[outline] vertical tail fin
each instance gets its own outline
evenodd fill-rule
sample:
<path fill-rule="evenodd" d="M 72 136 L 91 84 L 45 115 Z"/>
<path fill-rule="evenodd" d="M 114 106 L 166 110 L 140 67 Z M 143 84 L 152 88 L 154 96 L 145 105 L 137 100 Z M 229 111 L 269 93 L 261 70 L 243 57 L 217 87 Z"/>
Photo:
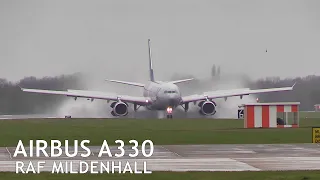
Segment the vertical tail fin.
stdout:
<path fill-rule="evenodd" d="M 151 50 L 150 39 L 148 39 L 148 43 L 149 53 L 149 72 L 150 74 L 149 75 L 150 81 L 154 82 L 155 81 L 154 76 L 153 68 L 152 65 Z"/>

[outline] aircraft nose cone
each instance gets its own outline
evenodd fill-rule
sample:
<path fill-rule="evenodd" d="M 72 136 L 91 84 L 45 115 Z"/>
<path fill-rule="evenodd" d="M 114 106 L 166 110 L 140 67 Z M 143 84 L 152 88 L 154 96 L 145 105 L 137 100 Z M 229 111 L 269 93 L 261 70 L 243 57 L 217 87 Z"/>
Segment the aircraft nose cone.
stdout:
<path fill-rule="evenodd" d="M 172 97 L 172 98 L 169 99 L 169 106 L 175 106 L 176 104 L 176 99 Z"/>
<path fill-rule="evenodd" d="M 169 106 L 173 106 L 175 101 L 173 100 L 175 99 L 169 99 Z"/>

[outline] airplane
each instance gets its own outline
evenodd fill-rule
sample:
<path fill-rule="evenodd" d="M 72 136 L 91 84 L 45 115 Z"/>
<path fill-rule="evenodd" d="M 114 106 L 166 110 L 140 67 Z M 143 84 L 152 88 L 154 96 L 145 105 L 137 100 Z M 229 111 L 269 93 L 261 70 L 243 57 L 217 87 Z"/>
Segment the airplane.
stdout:
<path fill-rule="evenodd" d="M 65 91 L 34 89 L 20 88 L 25 92 L 45 94 L 62 95 L 70 97 L 74 97 L 75 101 L 78 98 L 86 98 L 89 100 L 93 101 L 94 99 L 107 100 L 108 104 L 111 100 L 112 102 L 110 106 L 112 109 L 111 114 L 116 117 L 128 115 L 128 111 L 129 103 L 134 105 L 134 111 L 137 111 L 140 107 L 144 107 L 149 110 L 163 111 L 167 111 L 167 118 L 172 118 L 173 110 L 180 106 L 187 112 L 189 108 L 189 103 L 198 104 L 200 114 L 206 116 L 213 116 L 216 112 L 216 107 L 217 105 L 213 99 L 222 98 L 226 100 L 230 97 L 240 96 L 240 99 L 247 95 L 253 94 L 274 92 L 289 91 L 293 90 L 294 85 L 290 87 L 273 88 L 265 89 L 257 89 L 253 90 L 248 88 L 239 89 L 221 90 L 206 92 L 202 94 L 196 94 L 185 96 L 182 95 L 177 84 L 184 83 L 193 80 L 193 78 L 170 81 L 156 81 L 154 74 L 152 61 L 150 39 L 148 39 L 149 61 L 149 82 L 146 84 L 135 82 L 131 82 L 119 80 L 112 80 L 106 79 L 105 81 L 139 87 L 143 89 L 143 96 L 134 96 L 122 95 L 114 93 L 99 92 L 95 91 L 69 89 Z"/>

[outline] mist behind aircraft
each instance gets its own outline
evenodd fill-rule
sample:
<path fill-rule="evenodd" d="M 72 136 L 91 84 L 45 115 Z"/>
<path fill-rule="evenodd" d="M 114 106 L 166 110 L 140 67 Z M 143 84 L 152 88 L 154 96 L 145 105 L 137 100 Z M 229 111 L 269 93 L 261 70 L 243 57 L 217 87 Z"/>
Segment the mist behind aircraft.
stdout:
<path fill-rule="evenodd" d="M 60 116 L 70 115 L 73 117 L 94 117 L 99 118 L 104 117 L 115 118 L 109 113 L 113 110 L 106 101 L 96 100 L 92 102 L 85 99 L 78 98 L 76 102 L 73 98 L 71 98 L 63 102 L 56 109 L 49 111 Z M 224 74 L 217 78 L 197 79 L 193 82 L 183 84 L 179 86 L 183 95 L 188 95 L 196 93 L 202 93 L 206 91 L 230 89 L 244 88 L 248 87 L 248 83 L 250 83 L 250 79 L 247 79 L 240 75 L 236 75 Z M 256 95 L 251 95 L 249 96 L 244 96 L 242 100 L 238 97 L 231 97 L 226 101 L 223 99 L 215 99 L 217 106 L 217 113 L 213 116 L 204 116 L 199 114 L 199 107 L 190 102 L 190 107 L 188 113 L 184 112 L 183 108 L 179 106 L 174 113 L 176 118 L 237 118 L 238 105 L 255 101 Z M 121 118 L 163 118 L 164 116 L 163 112 L 149 111 L 142 107 L 136 112 L 133 111 L 133 106 L 129 103 L 129 115 Z M 110 91 L 110 89 L 114 89 L 113 92 L 119 92 L 115 89 L 121 90 L 126 89 L 127 85 L 108 84 L 113 88 L 106 88 L 105 84 L 100 84 L 100 88 L 98 83 L 95 84 L 98 89 L 103 89 L 106 91 Z M 131 91 L 131 95 L 141 96 L 142 92 L 142 88 L 138 88 L 130 87 L 137 92 Z M 89 79 L 83 84 L 90 84 Z"/>

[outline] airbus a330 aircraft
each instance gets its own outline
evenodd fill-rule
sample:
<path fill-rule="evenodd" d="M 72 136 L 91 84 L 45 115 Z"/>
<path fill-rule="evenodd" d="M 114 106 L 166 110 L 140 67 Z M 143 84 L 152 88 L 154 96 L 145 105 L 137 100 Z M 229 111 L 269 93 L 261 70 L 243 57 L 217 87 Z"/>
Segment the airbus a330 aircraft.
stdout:
<path fill-rule="evenodd" d="M 77 98 L 86 98 L 89 100 L 100 99 L 109 101 L 113 101 L 110 105 L 112 109 L 111 114 L 114 116 L 126 116 L 128 113 L 128 103 L 133 104 L 135 112 L 141 105 L 145 107 L 149 110 L 158 110 L 167 111 L 167 118 L 172 118 L 172 111 L 179 106 L 183 107 L 186 113 L 189 108 L 189 103 L 198 103 L 199 109 L 200 107 L 199 113 L 203 115 L 214 115 L 216 112 L 216 104 L 213 99 L 222 98 L 226 99 L 229 97 L 238 96 L 242 99 L 243 96 L 251 94 L 286 91 L 292 90 L 294 86 L 290 87 L 263 89 L 252 90 L 248 88 L 240 89 L 223 90 L 207 92 L 200 94 L 196 94 L 188 96 L 182 96 L 177 85 L 179 83 L 183 83 L 194 79 L 186 79 L 164 82 L 155 80 L 153 71 L 151 54 L 150 39 L 148 39 L 149 57 L 149 73 L 150 82 L 146 84 L 115 80 L 107 80 L 107 81 L 145 88 L 144 89 L 143 96 L 134 96 L 120 95 L 102 92 L 82 90 L 76 90 L 58 91 L 50 90 L 32 89 L 20 88 L 25 92 L 61 95 Z"/>

